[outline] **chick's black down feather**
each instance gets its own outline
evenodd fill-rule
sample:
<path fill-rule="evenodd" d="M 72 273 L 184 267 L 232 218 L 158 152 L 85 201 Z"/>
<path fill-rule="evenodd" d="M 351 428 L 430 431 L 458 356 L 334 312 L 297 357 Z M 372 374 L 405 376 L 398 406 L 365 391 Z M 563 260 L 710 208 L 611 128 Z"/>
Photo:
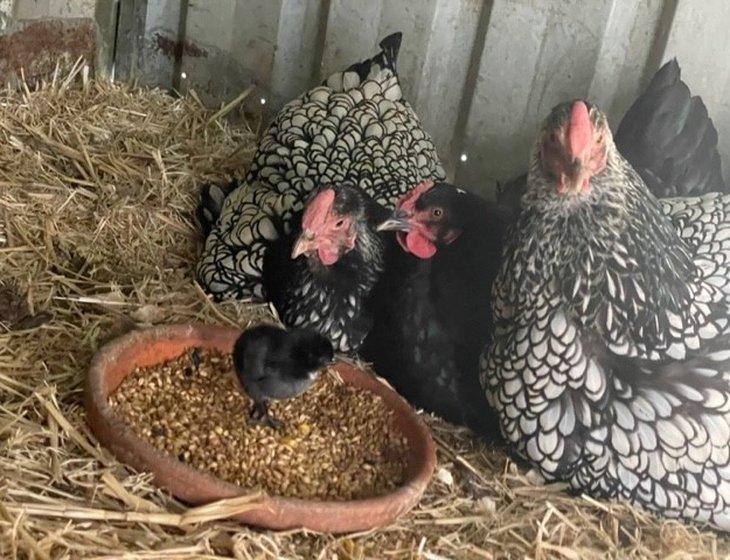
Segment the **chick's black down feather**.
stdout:
<path fill-rule="evenodd" d="M 263 420 L 268 418 L 266 404 L 269 399 L 284 399 L 298 396 L 309 388 L 314 382 L 321 368 L 333 361 L 333 349 L 329 341 L 320 334 L 308 329 L 296 329 L 289 331 L 276 327 L 265 325 L 246 330 L 240 336 L 234 344 L 233 357 L 234 368 L 238 378 L 245 391 L 254 402 L 254 412 L 260 411 Z"/>

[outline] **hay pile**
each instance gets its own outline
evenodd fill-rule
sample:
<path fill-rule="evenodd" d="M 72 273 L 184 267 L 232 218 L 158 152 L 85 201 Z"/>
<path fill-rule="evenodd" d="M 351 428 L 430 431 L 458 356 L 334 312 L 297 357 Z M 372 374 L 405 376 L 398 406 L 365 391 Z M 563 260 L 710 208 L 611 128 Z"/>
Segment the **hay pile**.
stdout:
<path fill-rule="evenodd" d="M 0 310 L 0 549 L 0 558 L 87 558 L 126 555 L 131 558 L 486 558 L 510 556 L 585 558 L 610 556 L 715 558 L 730 551 L 730 541 L 711 532 L 655 518 L 628 507 L 569 497 L 554 488 L 534 486 L 502 453 L 485 449 L 463 432 L 436 420 L 428 420 L 439 446 L 439 470 L 419 507 L 389 528 L 363 534 L 336 537 L 295 531 L 275 534 L 253 530 L 215 517 L 247 507 L 248 498 L 191 511 L 150 484 L 148 475 L 130 472 L 96 445 L 85 424 L 80 402 L 83 379 L 91 356 L 102 343 L 130 329 L 163 322 L 199 320 L 245 325 L 267 315 L 267 307 L 233 303 L 213 307 L 192 281 L 191 271 L 200 243 L 192 215 L 197 185 L 241 172 L 253 153 L 255 137 L 248 129 L 230 127 L 201 106 L 194 96 L 175 100 L 163 93 L 87 81 L 78 64 L 73 73 L 35 90 L 0 93 L 0 304 L 11 301 Z"/>

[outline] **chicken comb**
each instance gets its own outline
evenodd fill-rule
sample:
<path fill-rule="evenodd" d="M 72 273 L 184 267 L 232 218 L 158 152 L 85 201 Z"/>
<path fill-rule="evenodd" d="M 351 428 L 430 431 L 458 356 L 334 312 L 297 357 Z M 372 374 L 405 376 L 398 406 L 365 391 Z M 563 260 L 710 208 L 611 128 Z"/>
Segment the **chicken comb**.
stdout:
<path fill-rule="evenodd" d="M 333 205 L 335 197 L 334 188 L 328 187 L 320 190 L 307 204 L 302 217 L 302 229 L 314 232 L 318 231 L 324 226 L 327 216 Z"/>
<path fill-rule="evenodd" d="M 403 195 L 396 205 L 396 210 L 404 210 L 409 212 L 414 210 L 416 202 L 420 196 L 434 186 L 434 181 L 429 179 L 423 181 Z"/>
<path fill-rule="evenodd" d="M 584 151 L 590 142 L 592 129 L 589 113 L 585 102 L 578 100 L 572 106 L 568 124 L 568 146 L 571 156 L 576 157 Z"/>

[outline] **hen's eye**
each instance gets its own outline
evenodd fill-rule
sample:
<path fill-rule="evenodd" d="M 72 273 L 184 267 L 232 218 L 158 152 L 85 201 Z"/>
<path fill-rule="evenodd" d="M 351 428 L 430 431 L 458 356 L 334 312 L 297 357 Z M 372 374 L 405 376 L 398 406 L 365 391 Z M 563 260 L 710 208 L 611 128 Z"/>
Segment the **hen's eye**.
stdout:
<path fill-rule="evenodd" d="M 441 208 L 434 208 L 432 211 L 432 215 L 437 218 L 439 218 L 442 216 L 443 212 Z"/>
<path fill-rule="evenodd" d="M 604 138 L 602 134 L 601 137 L 600 135 L 597 141 L 598 145 L 602 144 L 604 140 Z"/>
<path fill-rule="evenodd" d="M 551 142 L 556 143 L 558 140 L 557 134 L 554 132 L 552 133 L 551 133 L 549 138 Z"/>
<path fill-rule="evenodd" d="M 343 226 L 344 224 L 344 219 L 341 219 L 336 222 L 335 227 L 339 228 Z"/>

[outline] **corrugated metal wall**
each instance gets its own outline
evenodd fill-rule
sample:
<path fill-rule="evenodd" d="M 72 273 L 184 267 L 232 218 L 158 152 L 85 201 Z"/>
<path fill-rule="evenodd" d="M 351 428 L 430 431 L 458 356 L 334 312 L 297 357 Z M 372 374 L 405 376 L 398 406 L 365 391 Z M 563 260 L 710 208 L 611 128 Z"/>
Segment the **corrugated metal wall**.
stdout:
<path fill-rule="evenodd" d="M 730 172 L 730 29 L 730 0 L 97 0 L 96 20 L 119 11 L 119 28 L 116 38 L 116 76 L 183 91 L 193 87 L 206 102 L 219 103 L 232 99 L 253 82 L 258 88 L 250 103 L 266 98 L 266 110 L 273 111 L 332 71 L 374 53 L 379 39 L 398 29 L 405 34 L 399 65 L 404 87 L 457 181 L 473 188 L 488 191 L 495 180 L 509 178 L 523 170 L 536 126 L 552 105 L 563 100 L 583 95 L 603 106 L 615 125 L 659 65 L 675 55 L 693 92 L 702 95 L 719 130 L 726 177 Z M 0 8 L 15 3 L 16 16 L 88 14 L 93 0 L 0 0 Z M 467 161 L 462 163 L 458 156 L 467 154 Z"/>

